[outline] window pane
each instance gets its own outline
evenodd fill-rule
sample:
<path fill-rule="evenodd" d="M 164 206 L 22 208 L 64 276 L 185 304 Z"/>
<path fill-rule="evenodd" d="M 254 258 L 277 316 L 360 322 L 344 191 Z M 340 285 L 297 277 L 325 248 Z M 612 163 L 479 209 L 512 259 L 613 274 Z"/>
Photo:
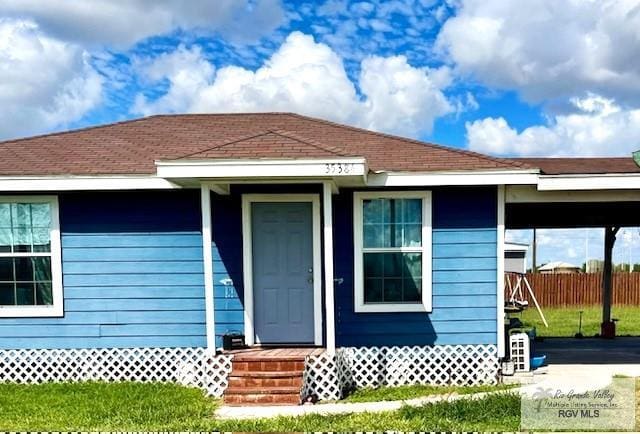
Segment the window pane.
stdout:
<path fill-rule="evenodd" d="M 13 203 L 11 204 L 12 224 L 13 227 L 31 227 L 31 209 L 30 204 Z"/>
<path fill-rule="evenodd" d="M 365 253 L 364 256 L 364 272 L 366 277 L 383 277 L 383 254 L 377 254 Z"/>
<path fill-rule="evenodd" d="M 406 303 L 420 302 L 422 287 L 422 253 L 414 253 L 389 252 L 381 253 L 368 253 L 363 253 L 365 292 L 364 296 L 365 302 Z"/>
<path fill-rule="evenodd" d="M 384 201 L 381 199 L 368 199 L 363 201 L 363 211 L 364 221 L 367 223 L 383 223 Z"/>
<path fill-rule="evenodd" d="M 52 281 L 51 272 L 51 257 L 35 257 L 32 258 L 34 274 L 34 280 L 39 281 Z"/>
<path fill-rule="evenodd" d="M 38 227 L 49 228 L 51 225 L 51 216 L 50 205 L 47 203 L 36 203 L 31 205 L 31 223 L 33 227 Z"/>
<path fill-rule="evenodd" d="M 21 282 L 16 284 L 16 305 L 34 305 L 35 301 L 34 282 L 29 282 L 23 283 Z"/>
<path fill-rule="evenodd" d="M 364 295 L 364 299 L 365 303 L 378 303 L 383 302 L 383 293 L 382 289 L 383 279 L 365 279 Z"/>
<path fill-rule="evenodd" d="M 6 203 L 0 203 L 0 226 L 5 227 L 10 227 L 11 225 L 11 219 L 10 204 Z"/>
<path fill-rule="evenodd" d="M 13 227 L 13 252 L 30 252 L 31 250 L 32 238 L 31 229 L 28 227 Z"/>
<path fill-rule="evenodd" d="M 10 282 L 14 281 L 13 264 L 13 258 L 0 258 L 0 282 Z"/>
<path fill-rule="evenodd" d="M 15 301 L 14 284 L 12 283 L 0 283 L 0 305 L 15 305 Z"/>
<path fill-rule="evenodd" d="M 403 222 L 408 223 L 422 223 L 422 199 L 403 199 Z"/>
<path fill-rule="evenodd" d="M 52 287 L 51 282 L 36 282 L 36 305 L 53 305 Z"/>
<path fill-rule="evenodd" d="M 364 248 L 379 247 L 385 247 L 385 227 L 381 224 L 364 224 Z"/>
<path fill-rule="evenodd" d="M 12 231 L 10 227 L 0 227 L 0 252 L 6 253 L 12 251 Z"/>
<path fill-rule="evenodd" d="M 50 228 L 43 228 L 35 227 L 32 229 L 33 243 L 33 252 L 51 252 L 50 239 Z"/>
<path fill-rule="evenodd" d="M 399 303 L 404 301 L 402 297 L 402 279 L 398 279 L 392 278 L 393 279 L 384 278 L 383 297 L 383 301 L 389 303 Z"/>
<path fill-rule="evenodd" d="M 420 302 L 422 297 L 421 298 L 422 279 L 405 279 L 403 286 L 403 300 L 406 302 Z"/>
<path fill-rule="evenodd" d="M 33 267 L 33 263 L 32 258 L 24 257 L 20 257 L 18 258 L 14 258 L 15 268 L 15 277 L 16 281 L 24 281 L 22 282 L 30 281 L 30 282 L 34 281 Z"/>
<path fill-rule="evenodd" d="M 420 247 L 422 244 L 422 224 L 404 224 L 403 227 L 403 247 Z"/>

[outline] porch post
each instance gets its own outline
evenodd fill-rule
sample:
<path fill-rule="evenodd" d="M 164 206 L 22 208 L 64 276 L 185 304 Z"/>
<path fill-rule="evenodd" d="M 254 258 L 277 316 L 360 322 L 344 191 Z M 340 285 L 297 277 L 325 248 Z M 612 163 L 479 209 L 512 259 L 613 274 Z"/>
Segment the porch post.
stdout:
<path fill-rule="evenodd" d="M 616 235 L 620 227 L 605 227 L 604 254 L 604 261 L 602 283 L 602 296 L 603 308 L 601 330 L 601 336 L 607 338 L 613 338 L 615 335 L 614 326 L 611 320 L 612 290 L 612 275 L 613 271 L 612 256 L 612 252 L 616 239 Z"/>
<path fill-rule="evenodd" d="M 497 345 L 498 357 L 501 358 L 505 356 L 505 349 L 506 345 L 505 338 L 505 306 L 504 296 L 505 278 L 504 266 L 505 260 L 504 248 L 505 238 L 505 186 L 500 184 L 497 188 Z"/>
<path fill-rule="evenodd" d="M 326 319 L 326 351 L 332 355 L 335 351 L 335 331 L 334 298 L 334 281 L 333 258 L 333 239 L 332 204 L 332 186 L 330 181 L 323 181 L 323 222 L 324 256 L 325 303 Z"/>
<path fill-rule="evenodd" d="M 214 302 L 213 258 L 212 257 L 212 225 L 211 190 L 209 185 L 201 184 L 201 206 L 202 228 L 203 258 L 205 301 L 205 320 L 207 349 L 212 352 L 216 350 L 215 335 Z"/>

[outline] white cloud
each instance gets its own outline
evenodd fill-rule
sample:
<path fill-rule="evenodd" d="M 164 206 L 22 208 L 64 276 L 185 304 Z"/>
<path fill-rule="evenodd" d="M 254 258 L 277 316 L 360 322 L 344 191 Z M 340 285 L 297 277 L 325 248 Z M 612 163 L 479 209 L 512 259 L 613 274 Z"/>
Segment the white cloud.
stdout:
<path fill-rule="evenodd" d="M 138 69 L 151 80 L 166 78 L 169 83 L 168 91 L 158 99 L 151 101 L 139 94 L 133 111 L 145 114 L 160 112 L 235 112 L 258 111 L 292 111 L 354 124 L 373 129 L 411 135 L 430 132 L 434 119 L 454 110 L 442 91 L 451 83 L 447 68 L 433 69 L 412 67 L 403 56 L 385 58 L 372 56 L 362 60 L 359 82 L 362 97 L 357 94 L 355 85 L 348 78 L 341 58 L 326 45 L 314 42 L 313 37 L 294 31 L 271 57 L 256 72 L 237 66 L 227 66 L 215 71 L 213 66 L 203 58 L 198 48 L 180 48 L 173 52 L 140 64 Z"/>
<path fill-rule="evenodd" d="M 520 132 L 510 126 L 504 118 L 487 118 L 466 123 L 466 127 L 468 147 L 475 151 L 499 155 L 530 156 L 570 156 L 579 155 L 592 156 L 625 155 L 640 148 L 640 109 L 623 109 L 611 100 L 591 94 L 584 98 L 571 100 L 577 112 L 554 116 L 547 125 L 532 126 Z"/>
<path fill-rule="evenodd" d="M 167 33 L 178 28 L 186 30 L 218 31 L 231 40 L 247 41 L 254 40 L 276 28 L 284 20 L 284 13 L 279 0 L 261 0 L 249 1 L 227 0 L 191 0 L 184 2 L 169 0 L 60 0 L 48 2 L 37 0 L 3 0 L 0 4 L 0 11 L 3 15 L 36 20 L 44 31 L 58 38 L 84 44 L 109 45 L 126 47 L 138 41 L 148 37 Z"/>
<path fill-rule="evenodd" d="M 6 138 L 46 131 L 79 119 L 100 102 L 102 94 L 102 79 L 91 66 L 88 61 L 88 54 L 76 45 L 65 43 L 43 34 L 34 22 L 21 20 L 0 19 L 0 104 L 3 108 L 0 112 L 0 137 Z"/>
<path fill-rule="evenodd" d="M 517 90 L 529 101 L 541 101 L 547 99 L 577 96 L 589 91 L 623 102 L 640 101 L 640 38 L 637 33 L 640 28 L 640 0 L 567 1 L 547 0 L 461 0 L 454 16 L 447 20 L 440 32 L 436 45 L 440 53 L 454 64 L 459 73 L 472 75 L 488 86 Z"/>

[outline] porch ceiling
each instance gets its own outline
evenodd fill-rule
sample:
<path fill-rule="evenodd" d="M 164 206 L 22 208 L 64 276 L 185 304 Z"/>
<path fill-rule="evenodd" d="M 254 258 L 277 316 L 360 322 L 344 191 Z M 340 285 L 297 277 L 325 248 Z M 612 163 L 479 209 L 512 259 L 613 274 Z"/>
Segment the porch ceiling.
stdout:
<path fill-rule="evenodd" d="M 505 228 L 510 229 L 559 228 L 603 227 L 608 226 L 640 226 L 640 201 L 627 201 L 623 202 L 555 202 L 527 203 L 506 203 L 505 208 Z"/>

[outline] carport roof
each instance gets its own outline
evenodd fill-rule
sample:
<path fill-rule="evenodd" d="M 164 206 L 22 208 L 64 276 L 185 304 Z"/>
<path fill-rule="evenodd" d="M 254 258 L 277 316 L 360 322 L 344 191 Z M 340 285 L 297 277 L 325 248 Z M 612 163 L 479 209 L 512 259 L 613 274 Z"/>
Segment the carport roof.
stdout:
<path fill-rule="evenodd" d="M 532 167 L 539 168 L 543 174 L 550 175 L 592 174 L 636 173 L 640 173 L 640 168 L 631 157 L 580 157 L 576 158 L 515 158 L 512 160 L 522 163 L 527 166 Z"/>

